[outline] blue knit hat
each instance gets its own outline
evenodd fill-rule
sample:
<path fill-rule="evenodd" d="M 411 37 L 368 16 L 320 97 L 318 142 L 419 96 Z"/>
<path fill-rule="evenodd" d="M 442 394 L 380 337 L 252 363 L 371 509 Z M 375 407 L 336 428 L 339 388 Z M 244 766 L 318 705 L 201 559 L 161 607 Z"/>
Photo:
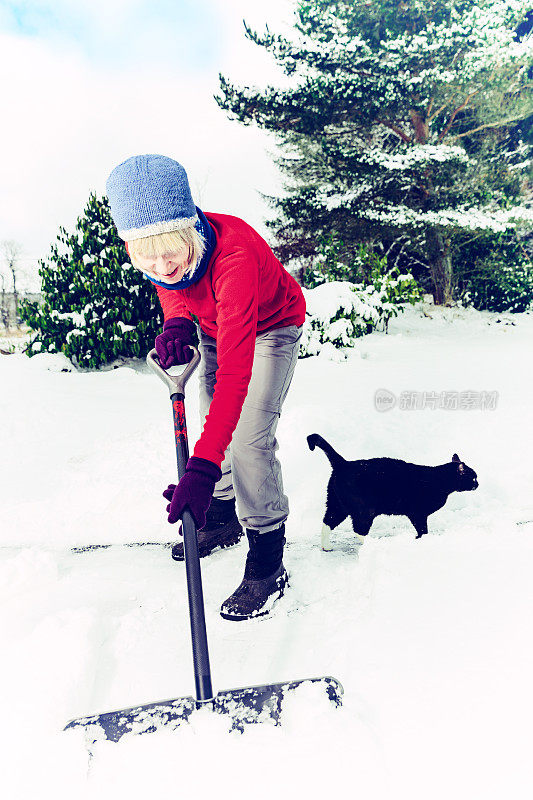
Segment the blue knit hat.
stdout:
<path fill-rule="evenodd" d="M 117 166 L 111 173 L 106 184 L 107 194 L 110 202 L 111 214 L 120 236 L 125 242 L 153 235 L 182 229 L 194 225 L 198 218 L 184 167 L 176 161 L 166 156 L 150 154 L 131 157 Z"/>

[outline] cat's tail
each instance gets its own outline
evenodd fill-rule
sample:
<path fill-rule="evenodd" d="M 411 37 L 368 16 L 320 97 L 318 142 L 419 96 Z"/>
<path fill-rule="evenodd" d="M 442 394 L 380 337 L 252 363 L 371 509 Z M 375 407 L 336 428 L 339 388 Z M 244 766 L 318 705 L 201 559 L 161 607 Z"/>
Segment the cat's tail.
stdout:
<path fill-rule="evenodd" d="M 316 446 L 323 450 L 328 458 L 333 468 L 345 463 L 345 459 L 336 452 L 330 444 L 319 435 L 315 433 L 308 436 L 307 441 L 310 450 L 314 450 Z"/>

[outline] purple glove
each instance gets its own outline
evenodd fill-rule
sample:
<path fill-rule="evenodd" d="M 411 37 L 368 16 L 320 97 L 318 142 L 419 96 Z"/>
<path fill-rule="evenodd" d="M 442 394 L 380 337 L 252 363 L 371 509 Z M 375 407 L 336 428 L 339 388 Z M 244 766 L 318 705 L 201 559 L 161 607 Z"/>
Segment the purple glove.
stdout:
<path fill-rule="evenodd" d="M 176 523 L 181 517 L 186 506 L 191 513 L 198 529 L 204 528 L 206 521 L 206 513 L 211 503 L 213 493 L 216 482 L 220 480 L 222 474 L 221 469 L 209 460 L 193 456 L 188 460 L 186 470 L 178 485 L 171 484 L 163 493 L 163 497 L 170 501 L 166 509 L 169 514 L 168 523 Z"/>
<path fill-rule="evenodd" d="M 194 344 L 195 324 L 190 320 L 183 317 L 176 317 L 165 321 L 163 327 L 163 332 L 155 338 L 155 347 L 161 366 L 166 369 L 174 365 L 184 364 L 190 361 L 192 357 L 192 351 L 186 346 Z"/>

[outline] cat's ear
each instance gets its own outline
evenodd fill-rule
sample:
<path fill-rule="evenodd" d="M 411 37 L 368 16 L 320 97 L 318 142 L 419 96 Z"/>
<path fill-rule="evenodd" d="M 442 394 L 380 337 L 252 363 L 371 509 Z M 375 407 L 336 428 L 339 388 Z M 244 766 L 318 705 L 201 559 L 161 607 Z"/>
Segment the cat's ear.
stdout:
<path fill-rule="evenodd" d="M 463 472 L 464 474 L 464 464 L 456 453 L 454 453 L 452 459 L 452 463 L 456 463 L 458 468 L 458 473 L 462 474 Z"/>

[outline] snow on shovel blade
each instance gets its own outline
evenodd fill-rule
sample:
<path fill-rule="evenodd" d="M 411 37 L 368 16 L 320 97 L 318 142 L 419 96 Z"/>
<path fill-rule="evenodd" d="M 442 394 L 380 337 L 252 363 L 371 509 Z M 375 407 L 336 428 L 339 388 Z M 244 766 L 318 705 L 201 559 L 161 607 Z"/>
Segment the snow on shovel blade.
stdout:
<path fill-rule="evenodd" d="M 323 686 L 330 701 L 337 707 L 342 703 L 343 687 L 336 679 L 328 676 L 231 690 L 219 692 L 213 699 L 200 702 L 191 697 L 184 697 L 72 720 L 66 726 L 64 730 L 80 727 L 86 728 L 87 740 L 93 742 L 103 739 L 118 742 L 125 734 L 140 734 L 154 732 L 163 728 L 171 730 L 188 721 L 193 711 L 207 707 L 218 713 L 228 715 L 230 723 L 229 730 L 237 730 L 242 732 L 246 724 L 270 721 L 279 726 L 283 701 L 288 693 L 304 685 Z"/>
<path fill-rule="evenodd" d="M 157 702 L 106 713 L 74 719 L 65 726 L 64 730 L 82 727 L 86 729 L 87 741 L 96 741 L 106 739 L 117 743 L 126 734 L 138 734 L 154 732 L 167 725 L 172 729 L 187 721 L 197 704 L 193 697 L 183 697 L 170 700 Z"/>
<path fill-rule="evenodd" d="M 305 685 L 311 687 L 324 688 L 328 698 L 336 707 L 342 705 L 343 687 L 335 678 L 328 676 L 231 690 L 224 692 L 219 692 L 214 699 L 214 710 L 223 714 L 228 714 L 231 719 L 230 729 L 242 731 L 245 724 L 272 721 L 278 726 L 281 722 L 281 717 L 283 702 L 289 693 Z"/>

